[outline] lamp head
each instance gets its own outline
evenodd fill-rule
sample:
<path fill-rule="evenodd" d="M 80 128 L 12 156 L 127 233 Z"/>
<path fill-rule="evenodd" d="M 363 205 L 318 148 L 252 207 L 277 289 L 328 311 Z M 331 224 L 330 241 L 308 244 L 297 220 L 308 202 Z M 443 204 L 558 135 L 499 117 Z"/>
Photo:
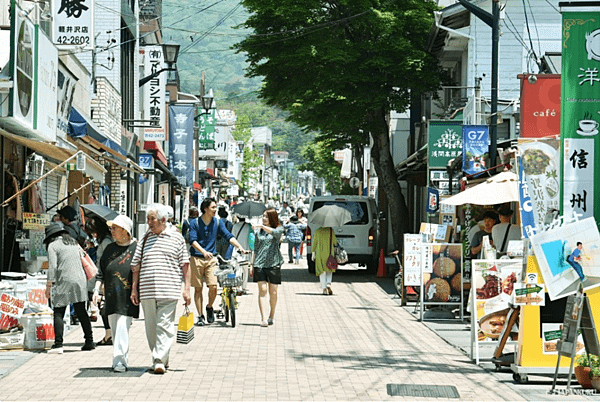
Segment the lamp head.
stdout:
<path fill-rule="evenodd" d="M 171 43 L 163 43 L 162 46 L 164 57 L 165 62 L 170 66 L 178 61 L 177 60 L 180 46 L 179 44 Z"/>
<path fill-rule="evenodd" d="M 213 104 L 214 97 L 212 88 L 210 89 L 209 89 L 208 93 L 202 96 L 201 98 L 202 104 L 202 108 L 207 111 L 211 109 Z"/>

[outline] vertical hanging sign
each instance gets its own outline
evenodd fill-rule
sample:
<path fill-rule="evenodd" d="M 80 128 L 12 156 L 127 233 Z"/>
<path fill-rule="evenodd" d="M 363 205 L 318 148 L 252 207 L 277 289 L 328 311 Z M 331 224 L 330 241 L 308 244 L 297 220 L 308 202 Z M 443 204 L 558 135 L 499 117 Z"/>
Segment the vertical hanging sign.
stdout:
<path fill-rule="evenodd" d="M 165 131 L 166 121 L 165 97 L 166 93 L 165 87 L 166 81 L 166 72 L 163 72 L 143 86 L 144 96 L 143 94 L 144 119 L 149 121 L 144 129 L 144 141 L 165 141 L 166 137 Z M 164 68 L 164 62 L 162 46 L 146 46 L 139 52 L 144 52 L 144 75 L 148 76 Z"/>
<path fill-rule="evenodd" d="M 600 88 L 600 7 L 582 2 L 561 3 L 562 23 L 562 53 L 561 96 L 561 128 L 562 152 L 561 165 L 563 170 L 562 203 L 562 214 L 568 216 L 575 212 L 585 217 L 595 217 L 598 222 L 600 218 L 600 208 L 595 208 L 595 199 L 600 199 L 600 177 L 595 170 L 595 156 L 599 154 Z"/>
<path fill-rule="evenodd" d="M 169 154 L 170 162 L 170 168 L 180 184 L 184 187 L 191 187 L 194 181 L 193 148 L 194 110 L 194 105 L 169 105 L 169 142 L 170 150 Z"/>
<path fill-rule="evenodd" d="M 79 0 L 75 1 L 63 0 L 52 1 L 53 34 L 53 41 L 56 46 L 61 49 L 72 49 L 84 47 L 85 48 L 90 48 L 94 45 L 92 36 L 94 31 L 94 1 L 90 0 Z"/>
<path fill-rule="evenodd" d="M 215 149 L 215 117 L 216 109 L 209 109 L 208 113 L 205 113 L 205 109 L 199 108 L 198 113 L 199 118 L 198 119 L 199 128 L 198 132 L 199 136 L 199 150 L 211 150 Z"/>

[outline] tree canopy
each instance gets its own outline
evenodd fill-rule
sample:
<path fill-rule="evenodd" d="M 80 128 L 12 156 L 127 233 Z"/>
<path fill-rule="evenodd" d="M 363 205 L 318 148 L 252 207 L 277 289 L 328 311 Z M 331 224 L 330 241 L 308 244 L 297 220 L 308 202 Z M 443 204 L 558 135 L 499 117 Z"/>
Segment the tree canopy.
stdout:
<path fill-rule="evenodd" d="M 438 89 L 444 74 L 436 59 L 425 51 L 428 33 L 433 21 L 433 12 L 437 7 L 435 2 L 427 0 L 280 0 L 276 2 L 268 0 L 242 0 L 243 4 L 251 15 L 242 26 L 254 33 L 236 45 L 237 51 L 246 53 L 248 64 L 247 73 L 249 77 L 264 77 L 260 95 L 269 105 L 275 105 L 290 113 L 289 118 L 306 130 L 318 131 L 332 143 L 365 142 L 367 137 L 359 132 L 369 133 L 372 140 L 372 155 L 380 186 L 384 190 L 390 209 L 396 247 L 400 248 L 405 227 L 406 205 L 395 173 L 390 151 L 387 118 L 390 111 L 406 111 L 415 95 Z"/>

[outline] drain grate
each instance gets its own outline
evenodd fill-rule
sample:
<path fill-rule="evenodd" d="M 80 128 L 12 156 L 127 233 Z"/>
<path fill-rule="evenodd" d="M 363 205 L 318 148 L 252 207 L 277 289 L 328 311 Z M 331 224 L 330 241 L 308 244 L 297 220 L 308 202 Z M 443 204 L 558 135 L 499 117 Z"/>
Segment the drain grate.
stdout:
<path fill-rule="evenodd" d="M 387 394 L 391 396 L 425 397 L 428 398 L 461 398 L 455 386 L 439 385 L 413 384 L 387 384 Z"/>

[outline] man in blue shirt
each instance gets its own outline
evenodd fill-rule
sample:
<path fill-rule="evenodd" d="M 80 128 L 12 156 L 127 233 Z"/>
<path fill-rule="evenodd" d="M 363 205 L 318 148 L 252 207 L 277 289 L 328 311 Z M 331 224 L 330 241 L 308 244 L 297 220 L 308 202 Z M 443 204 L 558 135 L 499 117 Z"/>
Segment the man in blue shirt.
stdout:
<path fill-rule="evenodd" d="M 194 298 L 198 314 L 198 318 L 197 325 L 201 326 L 205 324 L 205 319 L 202 313 L 203 298 L 202 293 L 204 281 L 208 288 L 208 302 L 206 306 L 206 322 L 210 323 L 214 322 L 214 313 L 213 304 L 217 295 L 217 280 L 213 270 L 218 267 L 217 253 L 216 246 L 218 234 L 224 238 L 230 243 L 239 249 L 241 253 L 248 253 L 227 229 L 224 224 L 223 220 L 219 220 L 215 218 L 217 211 L 217 202 L 211 198 L 207 198 L 202 201 L 200 208 L 202 215 L 196 219 L 190 221 L 189 235 L 190 251 L 190 265 L 192 274 L 191 285 L 195 289 L 194 294 Z"/>
<path fill-rule="evenodd" d="M 582 243 L 577 241 L 577 246 L 573 252 L 568 256 L 567 261 L 576 272 L 582 281 L 586 280 L 583 271 L 583 269 L 579 262 L 581 261 L 581 257 Z"/>

